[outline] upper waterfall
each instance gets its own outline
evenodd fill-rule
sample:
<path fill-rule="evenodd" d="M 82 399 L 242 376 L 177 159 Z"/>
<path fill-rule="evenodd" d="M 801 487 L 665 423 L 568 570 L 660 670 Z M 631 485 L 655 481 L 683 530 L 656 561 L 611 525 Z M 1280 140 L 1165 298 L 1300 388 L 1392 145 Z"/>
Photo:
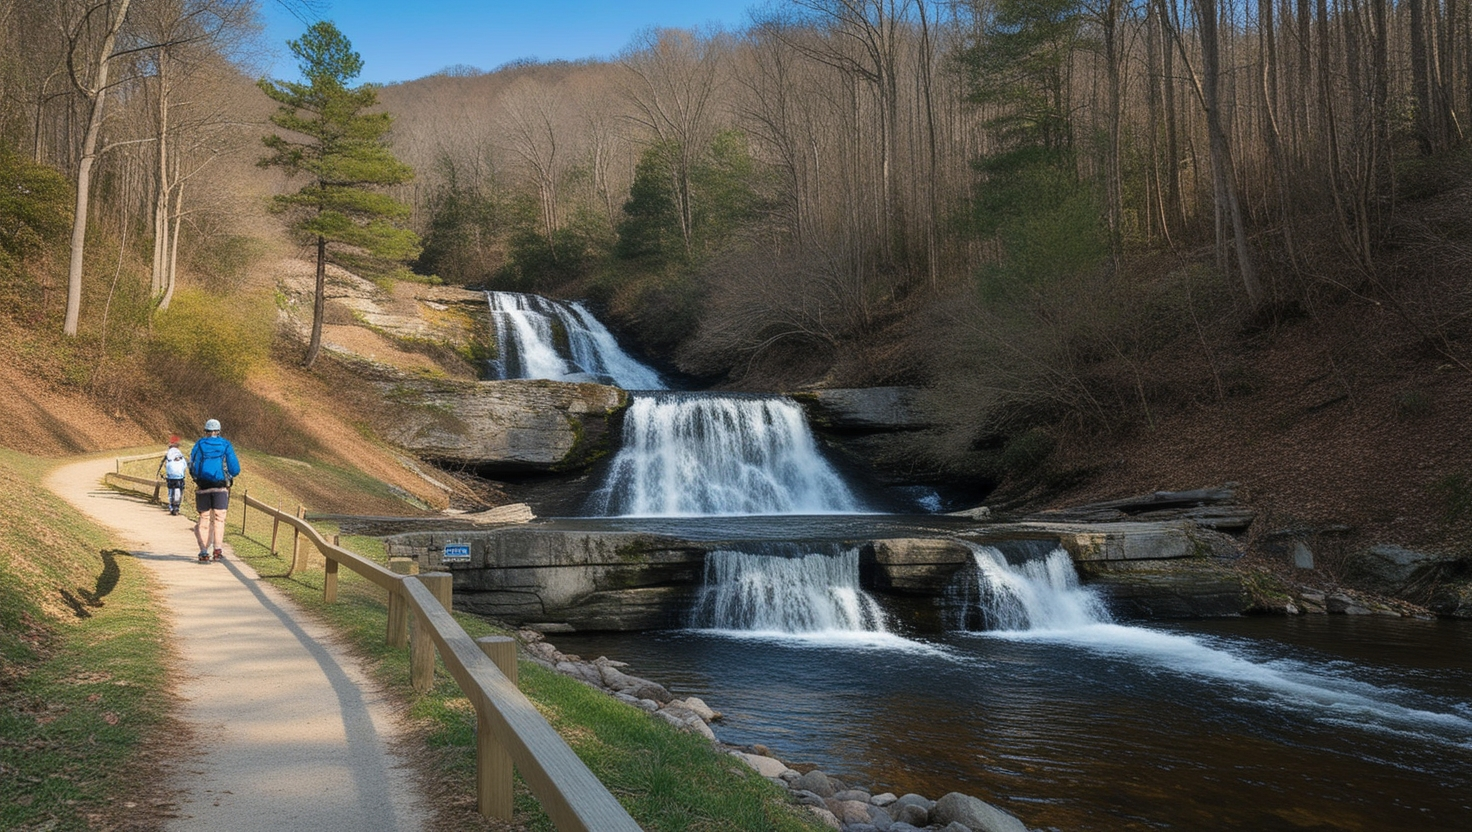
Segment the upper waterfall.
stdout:
<path fill-rule="evenodd" d="M 822 455 L 799 405 L 784 397 L 725 394 L 638 394 L 625 415 L 621 448 L 613 460 L 604 485 L 592 496 L 588 513 L 599 516 L 680 516 L 859 513 L 865 509 L 833 466 Z"/>
<path fill-rule="evenodd" d="M 562 303 L 536 295 L 508 292 L 486 292 L 495 331 L 496 357 L 491 363 L 491 377 L 498 379 L 547 379 L 569 381 L 594 381 L 636 390 L 661 390 L 667 387 L 657 372 L 628 355 L 619 345 L 611 333 L 579 302 Z"/>

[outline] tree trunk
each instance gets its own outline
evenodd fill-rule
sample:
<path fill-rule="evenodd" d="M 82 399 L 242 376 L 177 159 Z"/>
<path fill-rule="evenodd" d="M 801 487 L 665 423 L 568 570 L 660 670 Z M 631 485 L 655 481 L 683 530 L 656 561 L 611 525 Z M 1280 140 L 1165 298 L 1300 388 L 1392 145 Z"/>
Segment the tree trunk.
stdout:
<path fill-rule="evenodd" d="M 1220 60 L 1216 0 L 1193 0 L 1197 13 L 1202 52 L 1202 100 L 1207 122 L 1210 152 L 1217 205 L 1231 225 L 1240 276 L 1250 303 L 1254 309 L 1262 305 L 1262 290 L 1247 240 L 1242 208 L 1238 194 L 1229 144 L 1222 123 L 1220 108 Z"/>
<path fill-rule="evenodd" d="M 1121 103 L 1120 52 L 1118 33 L 1120 6 L 1118 0 L 1110 0 L 1104 5 L 1103 35 L 1107 80 L 1107 122 L 1108 140 L 1105 163 L 1106 195 L 1111 254 L 1115 269 L 1119 269 L 1122 261 L 1123 217 L 1123 195 L 1121 161 Z"/>
<path fill-rule="evenodd" d="M 319 235 L 317 239 L 317 248 L 313 316 L 311 333 L 308 347 L 302 366 L 311 369 L 320 351 L 325 310 L 325 286 L 326 238 Z"/>
<path fill-rule="evenodd" d="M 156 135 L 156 146 L 157 176 L 153 217 L 153 231 L 151 297 L 158 299 L 165 290 L 166 278 L 165 273 L 169 249 L 171 187 L 168 174 L 168 148 L 169 126 L 167 70 L 168 57 L 167 50 L 160 48 L 158 56 L 158 91 Z"/>
<path fill-rule="evenodd" d="M 1411 81 L 1413 94 L 1416 103 L 1415 136 L 1422 155 L 1430 155 L 1437 149 L 1433 97 L 1426 31 L 1425 0 L 1409 0 Z"/>
<path fill-rule="evenodd" d="M 117 35 L 122 26 L 131 0 L 121 0 L 114 17 L 110 18 L 107 31 L 98 53 L 98 59 L 90 83 L 84 84 L 73 73 L 73 82 L 91 104 L 87 127 L 77 169 L 75 211 L 71 235 L 67 298 L 63 331 L 66 336 L 76 336 L 79 326 L 86 234 L 90 203 L 91 172 L 96 158 L 106 99 L 110 62 Z M 80 26 L 75 37 L 81 38 Z"/>

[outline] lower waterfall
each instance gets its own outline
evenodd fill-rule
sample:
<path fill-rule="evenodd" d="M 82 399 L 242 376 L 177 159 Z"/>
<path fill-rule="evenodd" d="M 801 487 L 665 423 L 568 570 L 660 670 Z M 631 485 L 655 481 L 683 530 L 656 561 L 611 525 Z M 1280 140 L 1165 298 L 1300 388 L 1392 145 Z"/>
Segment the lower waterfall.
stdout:
<path fill-rule="evenodd" d="M 888 633 L 885 615 L 875 600 L 860 588 L 857 549 L 817 552 L 811 544 L 772 544 L 761 554 L 732 551 L 713 551 L 706 556 L 704 584 L 691 614 L 691 626 L 698 629 L 718 629 L 788 633 L 861 632 Z"/>
<path fill-rule="evenodd" d="M 947 600 L 951 615 L 950 628 L 960 630 L 1068 630 L 1112 621 L 1103 602 L 1094 592 L 1080 585 L 1072 560 L 1065 550 L 1054 549 L 1041 559 L 1028 559 L 1017 565 L 1010 564 L 1006 556 L 996 547 L 961 541 L 973 551 L 974 566 L 957 573 L 947 590 Z"/>

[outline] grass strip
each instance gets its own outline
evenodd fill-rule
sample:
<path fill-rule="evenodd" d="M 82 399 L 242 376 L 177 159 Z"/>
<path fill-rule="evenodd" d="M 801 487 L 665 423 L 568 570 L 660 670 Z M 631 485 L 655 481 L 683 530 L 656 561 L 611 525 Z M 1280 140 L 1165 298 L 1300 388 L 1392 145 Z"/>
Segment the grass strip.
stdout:
<path fill-rule="evenodd" d="M 108 535 L 43 487 L 40 482 L 51 462 L 0 449 L 0 828 L 11 830 L 79 830 L 97 827 L 106 818 L 126 814 L 152 769 L 146 745 L 169 717 L 167 623 L 155 602 L 151 573 L 127 552 L 115 549 Z"/>

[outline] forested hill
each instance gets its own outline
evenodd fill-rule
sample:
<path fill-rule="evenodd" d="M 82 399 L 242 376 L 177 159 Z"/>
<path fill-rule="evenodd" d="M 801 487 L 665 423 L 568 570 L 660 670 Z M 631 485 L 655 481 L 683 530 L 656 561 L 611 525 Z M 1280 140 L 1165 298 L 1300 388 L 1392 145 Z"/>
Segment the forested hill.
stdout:
<path fill-rule="evenodd" d="M 125 414 L 167 403 L 181 414 L 262 379 L 271 363 L 300 361 L 300 345 L 277 335 L 276 255 L 316 256 L 381 280 L 423 279 L 587 298 L 638 346 L 694 383 L 748 389 L 885 384 L 922 386 L 928 423 L 912 454 L 917 471 L 1035 503 L 1125 490 L 1197 487 L 1239 478 L 1291 518 L 1373 524 L 1408 540 L 1449 540 L 1472 524 L 1472 445 L 1465 404 L 1472 377 L 1472 190 L 1467 125 L 1472 123 L 1472 18 L 1463 4 L 1410 0 L 1118 2 L 1063 0 L 800 0 L 758 7 L 738 31 L 650 30 L 612 58 L 573 63 L 520 62 L 487 72 L 465 66 L 379 90 L 361 85 L 350 33 L 314 27 L 290 47 L 307 75 L 258 83 L 256 5 L 248 0 L 0 0 L 0 307 L 35 374 Z M 347 184 L 325 175 L 341 165 L 366 147 L 377 173 Z M 352 314 L 324 302 L 312 317 Z M 258 441 L 287 443 L 273 428 Z"/>
<path fill-rule="evenodd" d="M 1472 118 L 1467 11 L 1436 2 L 1085 3 L 1057 0 L 949 4 L 804 0 L 766 9 L 742 32 L 650 31 L 611 61 L 513 65 L 488 73 L 462 68 L 385 90 L 382 101 L 396 115 L 395 148 L 416 167 L 415 216 L 426 237 L 421 267 L 453 280 L 598 299 L 628 335 L 687 374 L 743 389 L 893 383 L 925 386 L 931 415 L 943 428 L 915 447 L 918 466 L 999 484 L 1012 496 L 1210 485 L 1206 478 L 1252 479 L 1296 511 L 1387 524 L 1410 512 L 1428 536 L 1432 517 L 1466 518 L 1435 495 L 1472 480 L 1472 461 L 1456 450 L 1399 498 L 1381 486 L 1437 442 L 1417 442 L 1421 429 L 1467 436 L 1455 417 L 1472 372 L 1467 146 L 1461 129 Z"/>

